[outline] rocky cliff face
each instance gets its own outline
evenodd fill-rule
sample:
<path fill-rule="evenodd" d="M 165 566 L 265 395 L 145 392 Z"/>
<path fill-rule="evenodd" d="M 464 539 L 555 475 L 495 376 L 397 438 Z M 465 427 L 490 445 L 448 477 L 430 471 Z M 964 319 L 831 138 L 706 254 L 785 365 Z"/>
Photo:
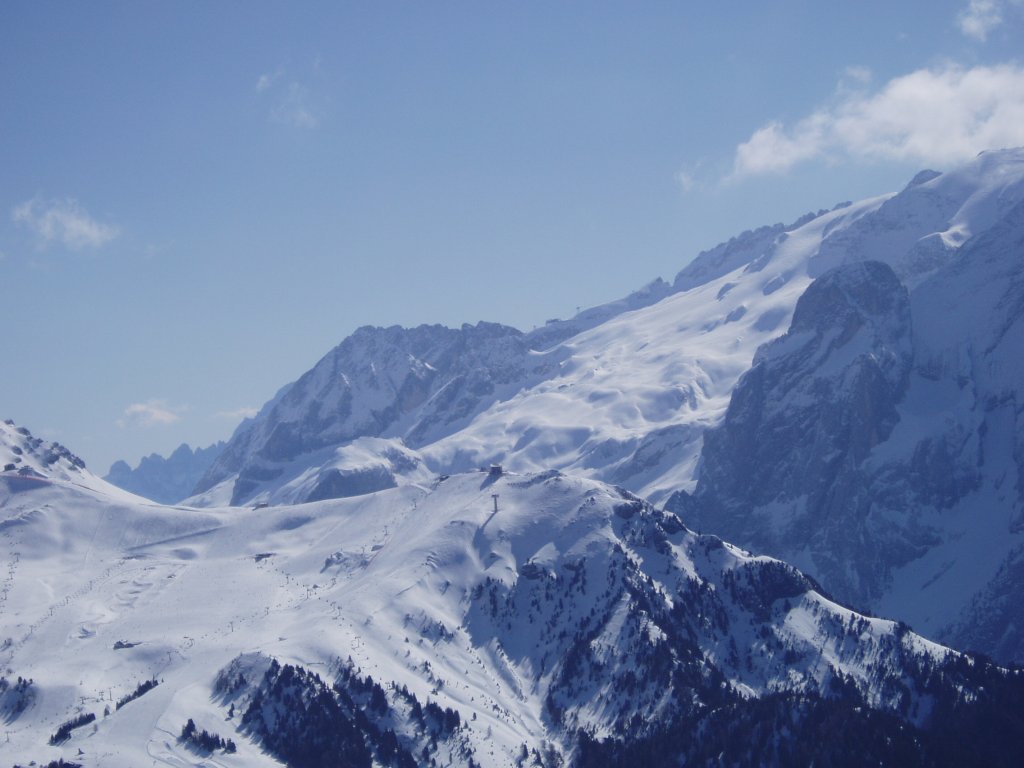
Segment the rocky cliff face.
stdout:
<path fill-rule="evenodd" d="M 980 648 L 1005 660 L 1021 659 L 1024 646 L 1019 595 L 1024 583 L 1021 565 L 1024 482 L 1024 205 L 1019 182 L 997 184 L 987 200 L 966 217 L 946 231 L 944 260 L 890 259 L 908 276 L 909 292 L 890 268 L 878 263 L 848 264 L 823 273 L 800 299 L 787 335 L 761 349 L 734 392 L 724 421 L 706 435 L 697 487 L 693 497 L 678 493 L 670 504 L 697 527 L 798 562 L 839 597 L 909 621 L 918 629 L 959 646 Z M 974 235 L 953 243 L 949 231 Z M 933 189 L 930 198 L 949 201 Z"/>
<path fill-rule="evenodd" d="M 837 268 L 818 278 L 798 301 L 789 333 L 759 350 L 753 368 L 739 381 L 723 424 L 706 434 L 697 491 L 688 518 L 698 529 L 732 532 L 756 551 L 813 550 L 818 577 L 843 596 L 876 594 L 889 569 L 914 555 L 915 547 L 903 536 L 885 537 L 889 524 L 871 519 L 871 477 L 863 463 L 874 448 L 888 438 L 898 419 L 896 406 L 906 390 L 911 363 L 911 328 L 909 295 L 890 267 L 879 262 L 865 262 Z"/>
<path fill-rule="evenodd" d="M 398 437 L 414 448 L 453 432 L 525 376 L 528 350 L 520 331 L 495 324 L 483 323 L 454 330 L 440 326 L 360 328 L 238 430 L 219 457 L 195 488 L 200 493 L 237 474 L 231 497 L 232 504 L 247 501 L 261 484 L 281 476 L 285 468 L 299 456 L 368 436 Z"/>

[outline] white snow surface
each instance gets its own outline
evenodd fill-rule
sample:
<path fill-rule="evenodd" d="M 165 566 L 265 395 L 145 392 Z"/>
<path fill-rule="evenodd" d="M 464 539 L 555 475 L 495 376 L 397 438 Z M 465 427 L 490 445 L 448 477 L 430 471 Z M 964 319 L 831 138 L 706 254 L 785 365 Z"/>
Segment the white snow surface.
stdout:
<path fill-rule="evenodd" d="M 509 587 L 569 578 L 583 568 L 594 583 L 604 583 L 615 551 L 649 574 L 669 601 L 672 579 L 696 578 L 719 590 L 728 572 L 768 560 L 679 528 L 662 554 L 636 546 L 630 523 L 615 514 L 624 497 L 610 486 L 553 472 L 527 476 L 473 472 L 348 499 L 258 509 L 161 507 L 99 492 L 83 485 L 55 481 L 23 486 L 8 472 L 0 482 L 0 667 L 8 678 L 32 678 L 35 697 L 27 710 L 3 726 L 5 761 L 72 759 L 87 766 L 192 765 L 274 765 L 274 761 L 245 736 L 212 695 L 213 680 L 238 655 L 256 653 L 329 675 L 333 664 L 348 657 L 375 680 L 409 688 L 418 698 L 457 708 L 477 761 L 484 766 L 510 765 L 521 743 L 565 745 L 546 717 L 542 701 L 560 663 L 555 645 L 538 629 L 547 621 L 562 622 L 569 633 L 594 604 L 583 598 L 561 614 L 489 624 L 473 592 L 492 582 Z M 772 633 L 801 660 L 782 664 L 742 610 L 735 616 L 733 642 L 755 654 L 756 665 L 730 664 L 725 640 L 707 641 L 707 659 L 726 670 L 731 684 L 748 695 L 819 684 L 833 665 L 869 686 L 887 638 L 900 637 L 893 622 L 862 618 L 810 592 L 772 613 Z M 661 643 L 661 631 L 624 598 L 592 644 L 613 656 L 636 642 L 637 621 L 645 644 Z M 235 739 L 239 753 L 208 758 L 189 751 L 176 737 L 189 717 L 200 727 Z M 567 718 L 606 733 L 611 704 L 624 702 L 616 690 L 601 690 L 578 701 Z M 49 747 L 47 740 L 60 724 L 85 711 L 97 714 L 96 724 L 76 729 L 65 743 Z M 161 684 L 116 712 L 112 703 L 154 676 Z M 903 634 L 903 646 L 938 659 L 950 651 Z M 855 647 L 833 630 L 862 621 Z"/>
<path fill-rule="evenodd" d="M 369 437 L 360 437 L 350 442 L 304 455 L 287 465 L 280 476 L 261 485 L 250 497 L 248 503 L 255 505 L 276 505 L 301 503 L 307 499 L 325 475 L 333 470 L 348 473 L 367 473 L 374 472 L 391 476 L 395 484 L 404 484 L 428 482 L 434 475 L 425 465 L 423 458 L 400 440 Z M 186 499 L 183 503 L 191 506 L 206 507 L 230 505 L 234 481 L 233 476 L 204 492 Z"/>
<path fill-rule="evenodd" d="M 518 471 L 537 471 L 552 467 L 623 485 L 657 504 L 677 489 L 692 489 L 703 431 L 721 420 L 738 377 L 749 368 L 758 347 L 786 331 L 797 299 L 811 281 L 807 266 L 827 232 L 837 232 L 880 206 L 884 196 L 824 214 L 788 233 L 780 232 L 757 258 L 758 267 L 741 266 L 700 285 L 672 295 L 651 306 L 621 314 L 544 352 L 533 353 L 558 370 L 483 411 L 467 427 L 420 450 L 429 466 L 439 471 L 462 471 L 495 461 Z"/>

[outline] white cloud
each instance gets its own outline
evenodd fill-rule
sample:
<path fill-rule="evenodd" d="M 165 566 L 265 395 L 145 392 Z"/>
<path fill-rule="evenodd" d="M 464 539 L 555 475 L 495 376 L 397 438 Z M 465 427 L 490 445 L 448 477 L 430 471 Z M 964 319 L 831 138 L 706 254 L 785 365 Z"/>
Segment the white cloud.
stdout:
<path fill-rule="evenodd" d="M 1003 4 L 1002 0 L 970 0 L 967 6 L 957 15 L 957 22 L 963 34 L 981 42 L 986 40 L 990 32 L 1001 24 L 1003 20 L 1002 9 Z"/>
<path fill-rule="evenodd" d="M 232 421 L 240 421 L 244 419 L 254 417 L 258 412 L 258 408 L 246 407 L 242 407 L 234 410 L 222 411 L 215 413 L 216 417 Z"/>
<path fill-rule="evenodd" d="M 56 242 L 75 250 L 100 247 L 118 236 L 119 232 L 117 227 L 99 222 L 87 213 L 83 207 L 75 200 L 70 198 L 41 201 L 36 197 L 15 207 L 12 211 L 12 220 L 27 227 L 37 235 L 45 247 Z"/>
<path fill-rule="evenodd" d="M 986 149 L 1024 145 L 1024 68 L 1014 64 L 967 68 L 951 65 L 933 69 L 922 69 L 891 80 L 875 91 L 838 89 L 835 104 L 817 110 L 788 127 L 778 121 L 767 123 L 736 148 L 731 179 L 787 171 L 797 164 L 816 159 L 832 161 L 845 159 L 909 161 L 927 164 L 959 163 Z"/>
<path fill-rule="evenodd" d="M 171 406 L 163 399 L 151 399 L 145 402 L 130 404 L 123 412 L 121 417 L 116 421 L 116 425 L 121 428 L 138 427 L 148 427 L 170 425 L 180 420 L 181 414 L 189 409 L 185 406 Z"/>
<path fill-rule="evenodd" d="M 772 122 L 757 130 L 748 141 L 738 146 L 734 163 L 734 176 L 743 176 L 785 171 L 797 164 L 820 154 L 823 141 L 822 120 L 808 118 L 801 122 L 791 134 L 787 134 L 785 127 L 779 122 Z"/>

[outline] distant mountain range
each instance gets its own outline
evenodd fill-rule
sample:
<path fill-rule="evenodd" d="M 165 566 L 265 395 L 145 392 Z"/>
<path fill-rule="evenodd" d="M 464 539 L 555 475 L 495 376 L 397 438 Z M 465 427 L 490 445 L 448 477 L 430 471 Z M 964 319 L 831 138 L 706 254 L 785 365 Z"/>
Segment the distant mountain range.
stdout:
<path fill-rule="evenodd" d="M 190 496 L 197 483 L 224 449 L 226 443 L 222 441 L 205 448 L 192 449 L 188 444 L 182 444 L 167 458 L 155 453 L 141 459 L 137 467 L 133 470 L 126 461 L 116 461 L 103 479 L 124 489 L 161 503 L 172 504 Z"/>

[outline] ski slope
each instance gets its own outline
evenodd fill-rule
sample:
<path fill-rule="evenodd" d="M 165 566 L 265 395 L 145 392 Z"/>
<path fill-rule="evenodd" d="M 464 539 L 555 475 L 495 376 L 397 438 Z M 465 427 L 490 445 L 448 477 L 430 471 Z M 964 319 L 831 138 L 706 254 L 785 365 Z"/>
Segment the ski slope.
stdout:
<path fill-rule="evenodd" d="M 635 713 L 671 712 L 674 704 L 654 675 L 642 690 L 624 695 L 620 676 L 643 672 L 651 654 L 675 631 L 670 608 L 699 583 L 723 616 L 713 626 L 694 616 L 703 664 L 716 668 L 734 691 L 748 697 L 778 690 L 815 690 L 839 671 L 856 679 L 876 707 L 897 707 L 893 694 L 878 686 L 879 669 L 898 669 L 899 652 L 940 661 L 952 652 L 900 630 L 893 622 L 860 617 L 819 594 L 792 569 L 687 531 L 677 520 L 612 487 L 554 472 L 527 475 L 472 472 L 347 499 L 255 509 L 163 507 L 105 494 L 82 483 L 50 479 L 27 488 L 10 471 L 0 476 L 0 560 L 9 564 L 0 589 L 0 669 L 33 682 L 31 703 L 3 726 L 5 759 L 23 763 L 62 758 L 88 765 L 275 765 L 214 694 L 215 679 L 233 664 L 291 663 L 330 678 L 348 658 L 362 674 L 462 714 L 459 744 L 482 766 L 511 765 L 525 743 L 571 757 L 574 728 L 614 736 Z M 199 756 L 176 737 L 189 717 L 202 729 L 232 737 L 239 748 L 234 755 Z M 789 597 L 757 602 L 729 582 L 746 583 L 764 567 L 782 577 Z M 566 658 L 583 648 L 603 673 L 581 688 L 561 670 Z M 45 743 L 60 725 L 83 712 L 98 716 L 57 747 Z M 114 703 L 154 677 L 159 686 L 115 712 Z M 628 583 L 638 584 L 663 614 L 641 608 Z M 596 635 L 581 645 L 573 636 L 597 615 Z M 456 751 L 441 752 L 437 759 L 462 764 Z M 561 717 L 553 718 L 550 701 L 560 702 Z"/>

